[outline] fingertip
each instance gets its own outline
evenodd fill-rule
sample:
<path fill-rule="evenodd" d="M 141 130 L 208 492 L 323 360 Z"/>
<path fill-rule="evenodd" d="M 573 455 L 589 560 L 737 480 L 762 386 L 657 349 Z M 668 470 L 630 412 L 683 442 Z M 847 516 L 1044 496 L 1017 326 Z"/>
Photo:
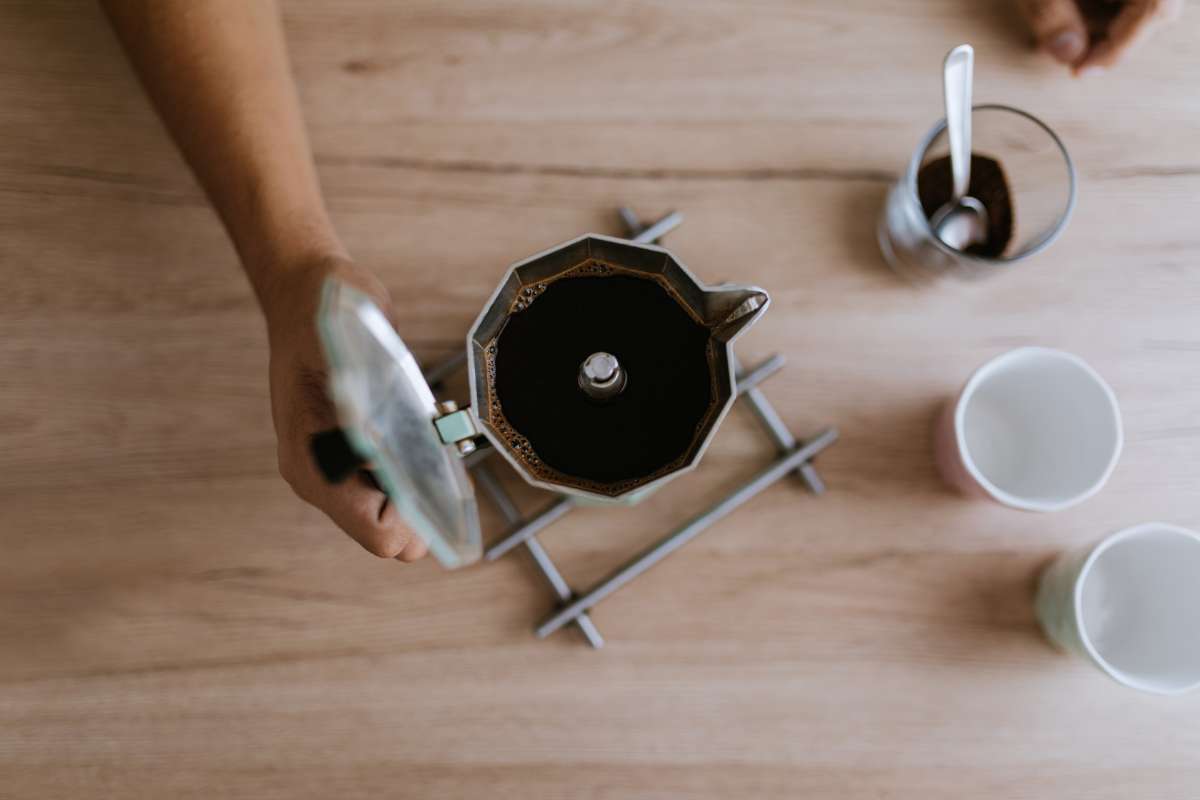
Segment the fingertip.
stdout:
<path fill-rule="evenodd" d="M 1074 65 L 1086 53 L 1087 41 L 1083 32 L 1074 28 L 1065 28 L 1045 38 L 1040 46 L 1055 59 L 1061 63 L 1068 65 Z"/>
<path fill-rule="evenodd" d="M 371 531 L 369 535 L 376 545 L 370 550 L 382 558 L 401 560 L 408 551 L 416 538 L 399 520 L 394 504 L 385 495 L 382 503 L 375 515 L 375 519 L 370 524 Z"/>
<path fill-rule="evenodd" d="M 424 541 L 417 536 L 413 535 L 402 551 L 396 556 L 396 560 L 406 563 L 413 563 L 425 557 L 428 553 L 428 548 Z"/>
<path fill-rule="evenodd" d="M 404 538 L 391 535 L 385 535 L 369 534 L 361 538 L 351 533 L 352 537 L 371 554 L 381 559 L 396 559 L 404 552 L 407 542 Z"/>
<path fill-rule="evenodd" d="M 1091 49 L 1084 58 L 1077 63 L 1073 69 L 1074 76 L 1081 79 L 1095 77 L 1103 74 L 1109 67 L 1114 57 L 1114 52 L 1110 42 L 1102 41 Z"/>
<path fill-rule="evenodd" d="M 346 532 L 372 554 L 382 559 L 394 559 L 400 555 L 409 542 L 409 537 L 403 528 L 394 524 L 395 520 L 394 505 L 381 493 L 358 488 L 355 493 L 359 500 L 358 504 L 348 509 L 344 516 L 334 519 Z"/>

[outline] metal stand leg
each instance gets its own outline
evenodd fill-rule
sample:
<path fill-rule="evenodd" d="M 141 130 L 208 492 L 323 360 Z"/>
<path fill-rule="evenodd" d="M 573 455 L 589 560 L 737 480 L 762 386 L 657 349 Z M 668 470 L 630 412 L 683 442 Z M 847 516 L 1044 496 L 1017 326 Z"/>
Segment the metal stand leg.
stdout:
<path fill-rule="evenodd" d="M 537 538 L 535 532 L 531 532 L 523 540 L 533 559 L 562 603 L 570 603 L 575 597 L 569 586 Z M 473 473 L 476 482 L 491 498 L 511 526 L 521 522 L 521 515 L 515 504 L 487 464 L 480 464 Z M 593 648 L 602 648 L 605 641 L 586 612 L 573 619 Z M 565 510 L 553 518 L 558 518 L 573 507 L 568 501 L 561 500 L 550 508 L 565 504 Z M 498 556 L 491 556 L 493 549 L 489 550 L 488 559 L 493 560 Z M 527 528 L 532 527 L 527 523 L 521 527 Z M 549 524 L 548 520 L 539 527 Z"/>
<path fill-rule="evenodd" d="M 661 237 L 681 224 L 684 218 L 681 212 L 674 211 L 669 213 L 657 221 L 647 226 L 637 225 L 636 229 L 631 225 L 630 230 L 631 241 L 643 244 L 649 244 L 656 243 Z M 628 224 L 632 212 L 627 208 L 623 207 L 620 211 L 623 220 Z"/>
<path fill-rule="evenodd" d="M 435 388 L 454 372 L 465 364 L 467 356 L 466 349 L 463 350 L 436 364 L 424 372 L 425 379 L 430 386 Z"/>
<path fill-rule="evenodd" d="M 833 429 L 827 429 L 810 442 L 778 460 L 717 503 L 624 565 L 578 599 L 552 614 L 535 629 L 538 637 L 547 636 L 571 621 L 693 539 L 717 521 L 764 490 L 836 440 L 837 432 Z"/>
<path fill-rule="evenodd" d="M 527 520 L 518 519 L 510 522 L 520 523 L 500 540 L 487 549 L 485 556 L 486 561 L 495 561 L 516 547 L 527 542 L 548 525 L 564 516 L 575 507 L 572 500 L 563 496 L 533 517 Z"/>
<path fill-rule="evenodd" d="M 751 387 L 744 394 L 746 401 L 766 433 L 775 443 L 781 455 L 791 451 L 796 447 L 797 442 L 763 392 L 756 387 Z M 810 462 L 806 461 L 799 466 L 795 472 L 805 483 L 811 492 L 818 495 L 824 492 L 825 486 L 816 469 Z M 740 365 L 735 354 L 733 360 L 735 371 L 740 372 Z"/>
<path fill-rule="evenodd" d="M 774 354 L 747 371 L 739 370 L 736 380 L 735 395 L 739 396 L 755 390 L 759 384 L 779 371 L 786 364 L 786 359 L 778 354 Z"/>

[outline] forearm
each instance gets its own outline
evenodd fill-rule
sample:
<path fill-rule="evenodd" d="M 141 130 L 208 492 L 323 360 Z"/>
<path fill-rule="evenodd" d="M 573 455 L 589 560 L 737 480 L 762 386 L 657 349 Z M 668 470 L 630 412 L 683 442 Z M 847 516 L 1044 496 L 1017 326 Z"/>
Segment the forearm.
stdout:
<path fill-rule="evenodd" d="M 286 271 L 343 252 L 324 208 L 288 62 L 276 2 L 266 0 L 100 0 L 159 113 L 212 201 L 231 237 L 262 306 L 269 312 L 270 298 Z"/>

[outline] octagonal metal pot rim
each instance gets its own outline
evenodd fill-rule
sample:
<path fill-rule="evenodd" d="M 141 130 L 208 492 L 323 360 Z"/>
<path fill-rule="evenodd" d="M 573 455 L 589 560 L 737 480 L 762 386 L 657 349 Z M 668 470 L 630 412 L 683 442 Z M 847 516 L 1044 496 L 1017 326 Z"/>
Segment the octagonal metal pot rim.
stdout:
<path fill-rule="evenodd" d="M 759 287 L 740 284 L 726 284 L 710 285 L 698 279 L 686 265 L 668 249 L 658 245 L 633 242 L 627 239 L 594 233 L 587 233 L 565 241 L 513 263 L 506 269 L 470 327 L 465 338 L 471 414 L 479 430 L 525 481 L 533 486 L 594 504 L 621 505 L 636 503 L 668 482 L 696 468 L 737 398 L 736 381 L 731 353 L 733 342 L 745 328 L 739 329 L 719 344 L 725 356 L 724 365 L 729 394 L 716 410 L 692 453 L 683 465 L 659 477 L 616 495 L 606 494 L 539 478 L 514 454 L 481 413 L 481 403 L 486 396 L 480 384 L 475 337 L 515 272 L 523 267 L 587 240 L 599 240 L 615 245 L 659 253 L 666 259 L 670 259 L 683 275 L 703 293 L 730 291 L 758 292 L 764 298 L 752 315 L 755 320 L 766 310 L 770 302 L 769 295 Z"/>

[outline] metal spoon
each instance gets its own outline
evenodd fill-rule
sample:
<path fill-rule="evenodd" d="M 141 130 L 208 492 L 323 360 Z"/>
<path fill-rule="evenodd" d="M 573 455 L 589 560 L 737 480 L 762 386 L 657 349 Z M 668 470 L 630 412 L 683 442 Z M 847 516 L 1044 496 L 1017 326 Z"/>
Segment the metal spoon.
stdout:
<path fill-rule="evenodd" d="M 934 213 L 930 224 L 939 239 L 952 248 L 962 250 L 987 240 L 988 212 L 979 200 L 968 195 L 972 152 L 971 127 L 973 68 L 974 52 L 970 44 L 963 44 L 951 50 L 946 56 L 943 67 L 944 98 L 953 184 L 951 199 Z"/>

